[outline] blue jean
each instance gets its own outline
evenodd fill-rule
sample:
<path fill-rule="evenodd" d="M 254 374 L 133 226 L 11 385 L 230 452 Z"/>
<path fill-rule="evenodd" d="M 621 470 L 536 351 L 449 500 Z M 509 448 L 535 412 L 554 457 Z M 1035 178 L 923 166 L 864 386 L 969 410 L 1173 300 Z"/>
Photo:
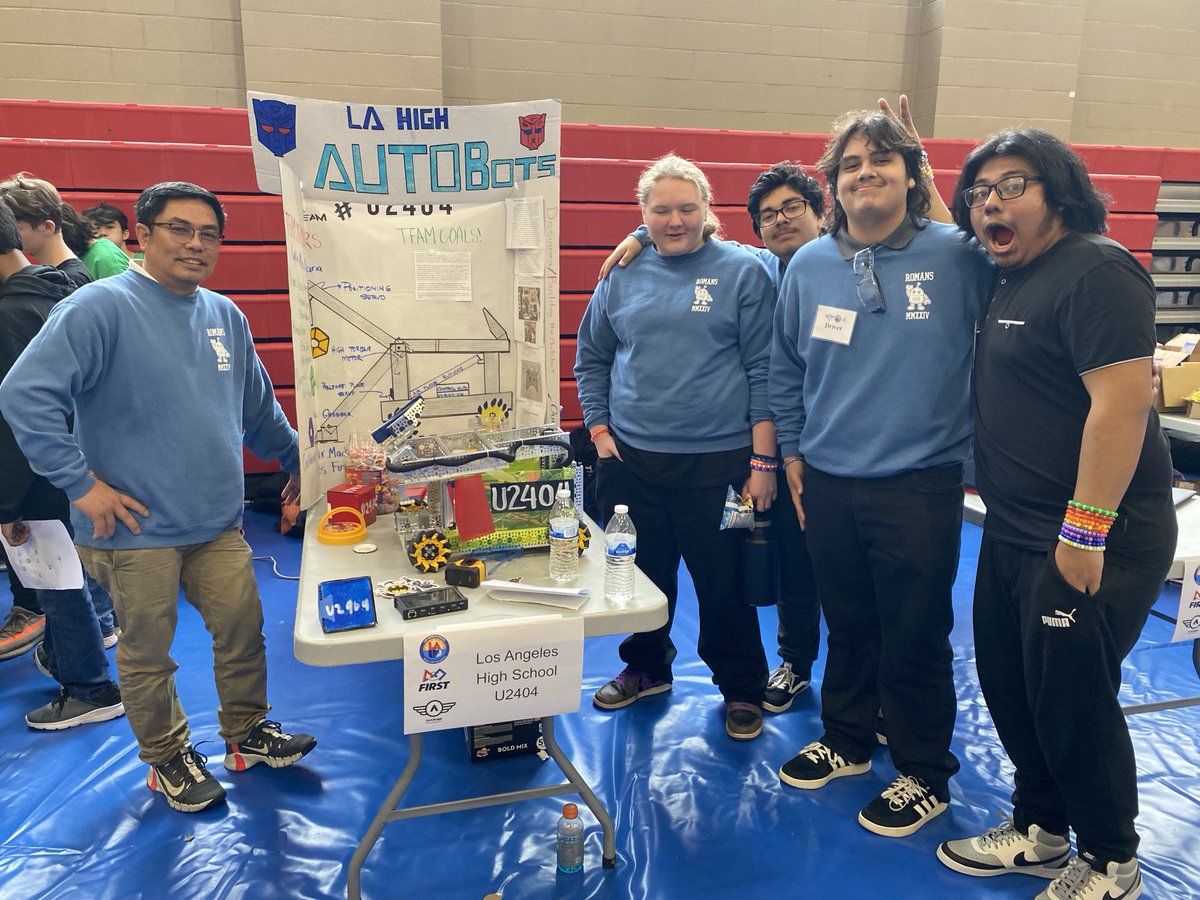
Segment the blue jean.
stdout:
<path fill-rule="evenodd" d="M 112 598 L 106 590 L 89 574 L 85 572 L 86 580 L 86 587 L 91 599 L 91 603 L 99 623 L 102 635 L 112 634 L 116 627 L 115 617 Z"/>
<path fill-rule="evenodd" d="M 72 697 L 86 701 L 91 701 L 109 689 L 113 684 L 106 655 L 104 651 L 99 623 L 85 588 L 71 590 L 37 590 L 37 597 L 45 612 L 46 626 L 43 642 L 44 661 L 47 668 Z"/>

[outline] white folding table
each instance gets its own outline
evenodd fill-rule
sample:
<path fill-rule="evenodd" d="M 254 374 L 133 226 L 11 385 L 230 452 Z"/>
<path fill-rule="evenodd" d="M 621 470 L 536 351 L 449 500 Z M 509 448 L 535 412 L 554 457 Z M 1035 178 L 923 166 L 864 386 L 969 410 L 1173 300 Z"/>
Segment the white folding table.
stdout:
<path fill-rule="evenodd" d="M 377 604 L 378 624 L 373 628 L 330 634 L 322 632 L 318 615 L 317 592 L 319 582 L 367 575 L 374 583 L 403 576 L 417 577 L 388 515 L 370 526 L 365 540 L 378 546 L 376 553 L 355 553 L 352 546 L 322 545 L 315 536 L 320 517 L 310 512 L 305 531 L 294 633 L 295 656 L 303 663 L 315 666 L 350 665 L 402 658 L 406 632 L 428 630 L 430 625 L 509 623 L 547 614 L 551 607 L 494 600 L 481 589 L 463 589 L 470 602 L 467 610 L 406 622 L 388 600 Z M 553 717 L 541 720 L 547 752 L 567 777 L 566 783 L 403 808 L 399 804 L 414 779 L 423 757 L 422 734 L 409 734 L 409 760 L 381 806 L 352 856 L 347 877 L 347 897 L 359 899 L 361 868 L 385 825 L 398 820 L 566 794 L 578 793 L 603 828 L 603 864 L 607 869 L 615 865 L 615 835 L 611 816 L 556 742 Z M 590 588 L 591 597 L 579 611 L 562 610 L 563 616 L 582 616 L 585 638 L 653 630 L 667 623 L 666 597 L 640 570 L 636 570 L 634 599 L 619 606 L 604 601 L 602 532 L 589 520 L 585 520 L 593 536 L 592 545 L 580 560 L 578 587 Z M 533 584 L 549 584 L 547 553 L 531 553 L 504 566 L 496 576 L 507 579 L 520 576 Z"/>

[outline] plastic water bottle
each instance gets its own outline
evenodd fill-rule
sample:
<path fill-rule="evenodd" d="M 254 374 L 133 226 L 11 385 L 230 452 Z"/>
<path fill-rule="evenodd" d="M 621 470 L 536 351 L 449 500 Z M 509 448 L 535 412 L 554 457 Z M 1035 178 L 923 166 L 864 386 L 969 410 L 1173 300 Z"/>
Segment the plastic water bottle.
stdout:
<path fill-rule="evenodd" d="M 576 510 L 572 501 L 569 487 L 565 484 L 559 487 L 549 520 L 549 537 L 550 551 L 549 574 L 556 583 L 563 584 L 574 582 L 578 578 L 579 561 L 578 544 L 579 522 Z"/>
<path fill-rule="evenodd" d="M 559 871 L 566 873 L 576 873 L 583 869 L 583 853 L 584 827 L 582 822 L 578 817 L 578 806 L 573 803 L 565 803 L 563 809 L 563 814 L 557 824 L 557 866 Z"/>
<path fill-rule="evenodd" d="M 621 504 L 614 506 L 614 513 L 607 525 L 605 533 L 606 566 L 604 587 L 606 600 L 615 603 L 623 603 L 632 599 L 634 591 L 634 573 L 636 554 L 636 530 L 628 512 L 628 506 Z"/>

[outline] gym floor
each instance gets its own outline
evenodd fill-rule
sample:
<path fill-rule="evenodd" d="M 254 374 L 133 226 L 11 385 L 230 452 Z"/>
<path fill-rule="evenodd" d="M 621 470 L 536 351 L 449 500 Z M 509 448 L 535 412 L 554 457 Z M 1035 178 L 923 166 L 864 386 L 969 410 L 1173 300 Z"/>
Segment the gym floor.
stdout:
<path fill-rule="evenodd" d="M 964 524 L 954 635 L 959 703 L 954 749 L 962 763 L 950 810 L 907 839 L 878 838 L 858 826 L 856 812 L 896 775 L 882 747 L 869 774 L 809 792 L 781 786 L 776 769 L 819 733 L 819 694 L 809 690 L 783 715 L 769 716 L 761 738 L 741 744 L 725 736 L 720 698 L 695 654 L 696 616 L 690 581 L 683 577 L 674 637 L 680 649 L 674 691 L 606 714 L 591 707 L 590 694 L 620 669 L 616 637 L 587 641 L 580 711 L 555 720 L 559 742 L 616 820 L 617 868 L 602 869 L 600 826 L 586 810 L 585 872 L 567 877 L 555 873 L 554 833 L 562 802 L 552 798 L 387 825 L 363 869 L 363 895 L 372 898 L 480 898 L 493 890 L 508 898 L 707 898 L 783 897 L 1028 898 L 1046 883 L 1020 874 L 977 880 L 944 869 L 933 854 L 939 841 L 983 831 L 1009 809 L 1011 770 L 992 728 L 975 676 L 969 609 L 980 529 Z M 320 739 L 315 752 L 290 769 L 229 773 L 222 767 L 209 639 L 195 610 L 183 602 L 174 652 L 180 697 L 191 718 L 192 737 L 229 793 L 227 804 L 192 816 L 174 812 L 144 785 L 145 770 L 125 719 L 47 734 L 26 729 L 23 714 L 53 698 L 55 687 L 35 669 L 31 653 L 0 663 L 0 896 L 8 898 L 324 898 L 345 896 L 347 864 L 363 832 L 407 759 L 401 704 L 402 662 L 315 669 L 298 663 L 291 652 L 296 583 L 275 577 L 270 562 L 258 562 L 270 671 L 272 717 Z M 1200 705 L 1132 715 L 1129 722 L 1138 755 L 1145 898 L 1200 898 Z M 556 765 L 532 757 L 471 763 L 461 730 L 427 735 L 424 761 L 406 805 L 559 782 Z M 1179 701 L 1200 694 L 1189 644 L 1169 644 L 1173 626 L 1153 616 L 1124 666 L 1124 705 Z M 247 534 L 258 556 L 274 556 L 282 574 L 298 574 L 300 541 L 279 536 L 268 514 L 247 512 Z M 759 618 L 773 665 L 775 614 L 769 608 Z M 1157 610 L 1173 614 L 1180 588 L 1167 586 Z M 7 583 L 0 590 L 0 615 L 8 612 Z"/>

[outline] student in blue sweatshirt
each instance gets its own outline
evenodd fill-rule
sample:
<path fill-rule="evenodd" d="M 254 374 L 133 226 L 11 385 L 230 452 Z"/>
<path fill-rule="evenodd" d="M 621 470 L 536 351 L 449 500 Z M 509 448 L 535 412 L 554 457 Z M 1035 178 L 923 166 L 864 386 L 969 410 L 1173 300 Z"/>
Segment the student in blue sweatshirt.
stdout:
<path fill-rule="evenodd" d="M 225 793 L 191 743 L 187 721 L 176 694 L 170 649 L 176 626 L 179 587 L 201 614 L 212 637 L 225 768 L 239 771 L 262 761 L 274 768 L 294 763 L 316 745 L 312 736 L 287 734 L 268 718 L 263 620 L 248 547 L 240 532 L 243 497 L 242 445 L 296 473 L 298 466 L 298 440 L 275 399 L 243 315 L 229 299 L 199 287 L 215 268 L 225 224 L 224 210 L 213 193 L 190 183 L 169 182 L 146 189 L 136 203 L 137 229 L 146 264 L 84 287 L 59 305 L 0 386 L 0 406 L 32 468 L 66 493 L 72 504 L 72 521 L 83 564 L 112 595 L 124 633 L 117 652 L 125 709 L 148 769 L 147 784 L 176 809 L 192 813 L 224 800 Z M 284 497 L 298 495 L 299 475 L 293 474 Z M 65 426 L 73 411 L 74 434 Z"/>
<path fill-rule="evenodd" d="M 834 197 L 829 233 L 799 248 L 785 274 L 777 313 L 769 389 L 790 490 L 805 532 L 830 636 L 822 693 L 823 734 L 780 768 L 781 781 L 793 787 L 816 790 L 836 778 L 870 770 L 877 712 L 882 708 L 891 754 L 900 777 L 859 812 L 859 824 L 880 835 L 904 837 L 947 808 L 949 779 L 959 768 L 950 746 L 956 711 L 949 635 L 953 619 L 951 590 L 957 566 L 962 504 L 962 468 L 971 440 L 969 380 L 975 330 L 986 305 L 994 268 L 977 246 L 965 244 L 954 227 L 926 220 L 931 190 L 921 171 L 921 146 L 894 119 L 867 111 L 843 117 L 819 166 Z"/>
<path fill-rule="evenodd" d="M 766 384 L 774 290 L 765 267 L 742 250 L 705 238 L 711 193 L 706 176 L 691 163 L 669 154 L 651 165 L 639 179 L 638 199 L 655 248 L 598 284 L 581 324 L 575 371 L 585 418 L 598 453 L 597 495 L 606 518 L 617 503 L 627 504 L 639 534 L 638 565 L 668 597 L 669 622 L 657 631 L 629 636 L 620 647 L 626 669 L 596 692 L 593 703 L 600 709 L 620 709 L 645 696 L 670 690 L 676 649 L 670 639 L 681 555 L 695 581 L 700 613 L 699 653 L 726 701 L 726 732 L 736 740 L 750 740 L 760 735 L 767 667 L 755 610 L 737 599 L 734 570 L 739 532 L 719 528 L 727 488 L 752 497 L 758 509 L 768 510 L 775 495 L 775 432 L 767 404 Z"/>

